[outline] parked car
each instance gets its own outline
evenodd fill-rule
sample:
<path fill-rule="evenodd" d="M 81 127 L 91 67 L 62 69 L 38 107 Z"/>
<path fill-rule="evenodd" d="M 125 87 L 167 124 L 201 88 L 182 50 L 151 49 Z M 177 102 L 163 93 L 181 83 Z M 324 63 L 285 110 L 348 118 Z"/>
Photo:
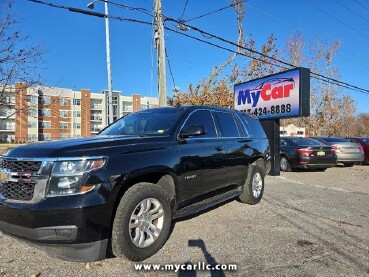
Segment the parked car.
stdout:
<path fill-rule="evenodd" d="M 280 139 L 281 144 L 280 161 L 280 167 L 282 171 L 290 171 L 296 168 L 310 168 L 322 171 L 326 170 L 327 168 L 335 166 L 337 162 L 337 157 L 334 148 L 330 146 L 324 144 L 316 140 L 308 138 L 298 137 L 284 137 Z"/>
<path fill-rule="evenodd" d="M 348 139 L 351 140 L 349 141 L 360 143 L 362 145 L 364 152 L 364 158 L 363 162 L 365 163 L 369 163 L 369 138 L 367 137 L 353 137 Z"/>
<path fill-rule="evenodd" d="M 31 144 L 14 148 L 0 158 L 0 230 L 45 246 L 47 250 L 62 258 L 77 261 L 89 261 L 100 260 L 106 257 L 108 241 L 114 255 L 136 261 L 140 261 L 153 255 L 163 246 L 170 234 L 172 219 L 187 216 L 229 199 L 238 198 L 242 203 L 257 204 L 263 196 L 265 174 L 270 168 L 269 160 L 270 154 L 269 142 L 258 119 L 234 110 L 211 107 L 193 106 L 149 109 L 127 115 L 106 128 L 95 137 L 64 140 Z"/>
<path fill-rule="evenodd" d="M 349 167 L 353 166 L 357 162 L 362 162 L 364 158 L 364 154 L 363 147 L 358 143 L 350 141 L 350 140 L 337 137 L 310 137 L 330 146 L 334 147 L 337 157 L 337 163 L 343 163 L 344 166 Z"/>

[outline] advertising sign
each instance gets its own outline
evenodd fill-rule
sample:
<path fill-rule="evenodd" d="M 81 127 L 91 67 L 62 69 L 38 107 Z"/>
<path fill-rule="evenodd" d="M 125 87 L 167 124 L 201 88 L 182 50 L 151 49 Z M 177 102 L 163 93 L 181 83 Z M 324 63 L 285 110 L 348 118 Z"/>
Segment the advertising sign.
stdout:
<path fill-rule="evenodd" d="M 310 70 L 306 68 L 298 68 L 261 78 L 234 85 L 234 91 L 235 97 L 234 108 L 242 112 L 253 114 L 260 119 L 271 119 L 308 116 L 310 115 Z"/>

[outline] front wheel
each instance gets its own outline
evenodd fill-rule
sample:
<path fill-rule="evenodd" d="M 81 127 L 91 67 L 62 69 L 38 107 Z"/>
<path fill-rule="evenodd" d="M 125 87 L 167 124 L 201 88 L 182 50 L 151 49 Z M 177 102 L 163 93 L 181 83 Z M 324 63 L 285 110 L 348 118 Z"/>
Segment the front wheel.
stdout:
<path fill-rule="evenodd" d="M 114 256 L 125 257 L 133 261 L 141 261 L 153 255 L 160 250 L 166 241 L 169 235 L 171 223 L 171 212 L 170 203 L 167 196 L 161 187 L 150 183 L 139 183 L 128 189 L 121 199 L 116 211 L 112 231 L 112 248 Z"/>
<path fill-rule="evenodd" d="M 250 165 L 251 169 L 249 173 L 245 183 L 243 187 L 243 193 L 239 196 L 239 200 L 243 203 L 254 205 L 258 203 L 259 203 L 262 198 L 264 190 L 264 171 L 257 165 Z"/>

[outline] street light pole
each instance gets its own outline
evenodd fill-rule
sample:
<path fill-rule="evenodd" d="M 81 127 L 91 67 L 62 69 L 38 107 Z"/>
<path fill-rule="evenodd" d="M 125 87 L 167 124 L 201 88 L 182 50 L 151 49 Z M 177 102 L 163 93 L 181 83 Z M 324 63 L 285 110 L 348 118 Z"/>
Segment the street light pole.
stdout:
<path fill-rule="evenodd" d="M 113 96 L 112 89 L 112 78 L 111 67 L 110 46 L 110 40 L 109 23 L 108 2 L 105 0 L 100 0 L 103 1 L 104 2 L 105 14 L 105 25 L 106 41 L 106 45 L 107 67 L 108 89 L 108 95 L 107 99 L 108 101 L 107 109 L 108 113 L 108 125 L 112 123 L 113 123 L 113 109 L 112 100 Z M 94 2 L 99 1 L 99 0 L 94 0 L 94 1 L 88 4 L 87 7 L 91 9 L 95 8 L 94 7 Z"/>
<path fill-rule="evenodd" d="M 113 96 L 112 91 L 112 78 L 111 67 L 110 46 L 110 37 L 109 26 L 108 9 L 108 5 L 107 1 L 104 1 L 105 7 L 105 24 L 106 40 L 106 44 L 107 64 L 108 84 L 108 113 L 109 117 L 108 124 L 112 124 L 113 122 L 113 109 L 112 100 Z"/>

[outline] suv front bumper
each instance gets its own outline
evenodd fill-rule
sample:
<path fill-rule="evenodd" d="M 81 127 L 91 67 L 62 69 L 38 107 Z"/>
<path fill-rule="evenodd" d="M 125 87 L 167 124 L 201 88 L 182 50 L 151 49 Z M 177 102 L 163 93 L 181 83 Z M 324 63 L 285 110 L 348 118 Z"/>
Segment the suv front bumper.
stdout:
<path fill-rule="evenodd" d="M 22 239 L 42 245 L 48 253 L 62 259 L 78 261 L 93 261 L 105 258 L 110 229 L 111 209 L 103 196 L 96 191 L 93 191 L 84 195 L 79 195 L 64 197 L 58 197 L 48 198 L 36 204 L 18 204 L 10 203 L 0 200 L 0 230 L 4 232 Z"/>

